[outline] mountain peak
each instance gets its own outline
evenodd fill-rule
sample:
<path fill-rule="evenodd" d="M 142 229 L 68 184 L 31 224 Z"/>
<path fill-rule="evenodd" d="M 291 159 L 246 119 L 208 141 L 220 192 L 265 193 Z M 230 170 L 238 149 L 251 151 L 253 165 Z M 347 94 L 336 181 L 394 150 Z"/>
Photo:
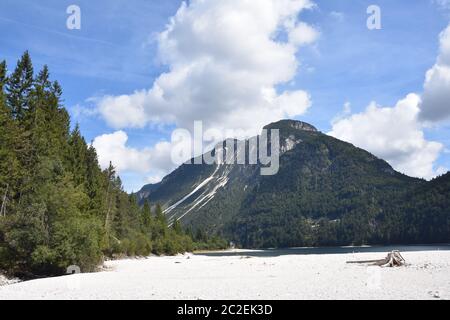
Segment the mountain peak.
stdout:
<path fill-rule="evenodd" d="M 312 125 L 308 123 L 296 120 L 291 120 L 287 119 L 285 120 L 281 120 L 270 124 L 265 126 L 264 129 L 282 129 L 288 127 L 298 130 L 313 132 L 318 132 L 318 130 Z"/>

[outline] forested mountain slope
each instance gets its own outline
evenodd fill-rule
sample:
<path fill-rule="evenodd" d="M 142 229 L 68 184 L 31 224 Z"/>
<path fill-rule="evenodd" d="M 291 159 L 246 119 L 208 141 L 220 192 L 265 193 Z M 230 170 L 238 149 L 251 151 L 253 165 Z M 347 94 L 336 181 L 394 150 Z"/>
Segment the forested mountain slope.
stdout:
<path fill-rule="evenodd" d="M 437 242 L 449 241 L 450 229 L 449 225 L 450 213 L 445 205 L 450 197 L 449 189 L 445 187 L 446 176 L 429 182 L 407 176 L 395 171 L 389 164 L 366 151 L 317 131 L 313 126 L 299 121 L 285 120 L 266 126 L 266 129 L 280 129 L 280 168 L 278 174 L 271 176 L 260 176 L 260 165 L 219 164 L 215 165 L 183 165 L 145 193 L 139 193 L 141 200 L 148 198 L 162 203 L 166 214 L 171 221 L 179 220 L 192 228 L 204 228 L 213 234 L 217 233 L 246 247 L 278 247 L 316 245 L 336 245 L 401 242 Z M 436 193 L 440 196 L 426 196 Z M 426 234 L 422 234 L 422 230 L 428 230 Z"/>

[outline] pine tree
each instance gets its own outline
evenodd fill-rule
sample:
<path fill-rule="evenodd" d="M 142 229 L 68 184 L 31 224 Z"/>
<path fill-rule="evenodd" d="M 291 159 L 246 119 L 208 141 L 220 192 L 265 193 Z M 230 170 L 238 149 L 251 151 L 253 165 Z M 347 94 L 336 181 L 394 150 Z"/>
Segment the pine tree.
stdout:
<path fill-rule="evenodd" d="M 20 120 L 24 118 L 27 111 L 29 107 L 29 97 L 32 89 L 33 83 L 33 68 L 30 56 L 27 50 L 18 62 L 16 68 L 13 73 L 9 78 L 7 86 L 8 99 L 7 97 L 8 106 L 12 113 L 13 118 Z"/>
<path fill-rule="evenodd" d="M 166 217 L 164 213 L 160 204 L 158 203 L 156 206 L 155 210 L 156 220 L 162 223 L 166 224 L 167 222 Z"/>
<path fill-rule="evenodd" d="M 10 159 L 12 155 L 11 152 L 11 138 L 9 128 L 11 125 L 11 116 L 9 111 L 6 106 L 5 99 L 4 87 L 6 83 L 6 62 L 4 61 L 0 63 L 0 217 L 5 215 L 9 189 L 10 189 Z"/>
<path fill-rule="evenodd" d="M 181 222 L 180 224 L 179 220 L 175 220 L 175 222 L 174 222 L 172 227 L 174 231 L 177 235 L 181 235 L 185 234 L 183 232 L 182 226 L 181 228 Z"/>
<path fill-rule="evenodd" d="M 89 209 L 91 213 L 97 216 L 102 216 L 105 211 L 106 203 L 105 199 L 106 195 L 106 190 L 104 187 L 104 177 L 102 172 L 99 166 L 98 161 L 97 154 L 95 149 L 91 143 L 86 153 L 86 191 L 90 199 Z"/>
<path fill-rule="evenodd" d="M 81 185 L 86 182 L 87 172 L 87 163 L 88 165 L 87 154 L 88 148 L 86 143 L 80 132 L 79 126 L 77 123 L 75 127 L 70 135 L 69 140 L 68 157 L 69 171 L 74 173 L 74 180 L 77 185 Z"/>
<path fill-rule="evenodd" d="M 60 101 L 62 91 L 57 82 L 51 82 L 48 67 L 44 66 L 34 80 L 34 86 L 31 95 L 31 102 L 29 111 L 25 123 L 27 129 L 31 131 L 34 146 L 40 156 L 51 156 L 61 158 L 67 153 L 67 139 L 70 138 L 69 133 L 69 119 L 67 111 L 61 105 Z"/>
<path fill-rule="evenodd" d="M 105 221 L 104 226 L 108 236 L 111 230 L 111 225 L 112 217 L 114 213 L 114 209 L 116 201 L 115 192 L 116 172 L 114 167 L 110 161 L 108 169 L 104 170 L 103 173 L 106 183 L 105 187 L 106 191 L 105 198 Z"/>
<path fill-rule="evenodd" d="M 4 59 L 0 64 L 0 94 L 2 99 L 6 98 L 5 97 L 5 93 L 4 91 L 7 79 L 7 67 L 6 62 Z"/>
<path fill-rule="evenodd" d="M 6 74 L 7 69 L 5 60 L 0 65 L 0 216 L 6 215 L 8 203 L 18 189 L 18 183 L 20 172 L 19 162 L 17 158 L 16 150 L 18 141 L 18 131 L 17 124 L 13 121 L 11 112 L 6 103 L 7 96 L 6 95 L 5 90 L 8 80 Z"/>
<path fill-rule="evenodd" d="M 152 216 L 150 203 L 147 199 L 144 203 L 142 210 L 142 217 L 143 231 L 147 233 L 150 231 L 152 222 Z"/>

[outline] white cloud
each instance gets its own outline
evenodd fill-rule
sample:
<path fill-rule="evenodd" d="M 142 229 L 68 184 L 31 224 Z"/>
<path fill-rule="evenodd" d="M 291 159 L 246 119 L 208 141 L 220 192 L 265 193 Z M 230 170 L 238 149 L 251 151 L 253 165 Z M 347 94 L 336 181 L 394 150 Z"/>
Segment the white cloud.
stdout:
<path fill-rule="evenodd" d="M 422 97 L 416 94 L 410 94 L 404 99 L 398 102 L 396 106 L 391 108 L 378 107 L 374 102 L 362 113 L 350 115 L 346 117 L 339 116 L 333 121 L 331 135 L 354 144 L 371 152 L 377 156 L 386 160 L 396 169 L 409 175 L 429 179 L 446 171 L 443 167 L 435 168 L 435 163 L 441 152 L 445 152 L 443 143 L 425 140 L 423 129 L 430 123 L 440 122 L 450 117 L 450 24 L 440 35 L 440 52 L 435 65 L 427 72 Z M 441 1 L 442 6 L 448 1 Z"/>
<path fill-rule="evenodd" d="M 136 172 L 144 174 L 151 174 L 155 177 L 161 177 L 175 167 L 170 158 L 170 152 L 172 147 L 171 143 L 165 141 L 157 143 L 154 147 L 150 148 L 138 149 L 127 146 L 128 136 L 124 131 L 117 131 L 110 134 L 104 134 L 95 138 L 93 144 L 97 151 L 100 166 L 104 169 L 108 167 L 111 160 L 118 172 Z"/>
<path fill-rule="evenodd" d="M 93 108 L 89 108 L 81 105 L 79 104 L 75 104 L 71 109 L 71 111 L 74 117 L 77 119 L 85 117 L 92 117 L 97 115 L 98 113 L 97 109 Z"/>
<path fill-rule="evenodd" d="M 344 103 L 343 112 L 346 116 L 347 115 L 351 113 L 351 103 L 348 101 L 347 101 Z"/>
<path fill-rule="evenodd" d="M 190 128 L 195 120 L 203 120 L 205 128 L 230 129 L 244 129 L 253 134 L 259 131 L 263 125 L 278 119 L 297 116 L 303 114 L 311 104 L 310 98 L 306 91 L 300 90 L 277 93 L 275 88 L 280 84 L 286 83 L 292 80 L 300 64 L 296 57 L 301 46 L 313 43 L 320 34 L 314 28 L 298 20 L 299 13 L 314 6 L 309 0 L 229 0 L 225 1 L 193 0 L 188 3 L 183 3 L 164 31 L 158 35 L 159 56 L 168 67 L 169 71 L 160 75 L 154 82 L 150 89 L 137 91 L 129 95 L 102 97 L 98 102 L 98 110 L 109 125 L 117 129 L 129 127 L 143 127 L 150 123 L 169 123 L 185 128 Z"/>
<path fill-rule="evenodd" d="M 300 46 L 301 45 L 309 44 L 313 43 L 317 40 L 319 36 L 319 32 L 317 30 L 303 22 L 299 22 L 293 29 L 289 31 L 289 35 L 288 33 L 290 43 Z"/>
<path fill-rule="evenodd" d="M 436 64 L 427 72 L 424 86 L 423 101 L 421 108 L 420 118 L 425 121 L 434 122 L 440 122 L 450 118 L 450 25 L 440 34 L 440 52 Z"/>
<path fill-rule="evenodd" d="M 132 127 L 143 127 L 146 123 L 146 115 L 144 109 L 145 100 L 147 95 L 145 91 L 137 91 L 132 95 L 110 96 L 105 96 L 98 101 L 98 110 L 111 126 L 115 128 L 121 128 L 129 126 Z"/>
<path fill-rule="evenodd" d="M 434 169 L 434 164 L 444 146 L 440 143 L 426 140 L 423 133 L 421 124 L 418 120 L 420 97 L 415 94 L 409 94 L 405 99 L 401 100 L 393 107 L 379 107 L 373 101 L 364 112 L 352 115 L 338 120 L 332 124 L 332 130 L 329 134 L 335 137 L 352 143 L 359 147 L 367 150 L 379 157 L 386 160 L 397 170 L 409 175 L 429 179 L 443 172 L 443 168 Z"/>

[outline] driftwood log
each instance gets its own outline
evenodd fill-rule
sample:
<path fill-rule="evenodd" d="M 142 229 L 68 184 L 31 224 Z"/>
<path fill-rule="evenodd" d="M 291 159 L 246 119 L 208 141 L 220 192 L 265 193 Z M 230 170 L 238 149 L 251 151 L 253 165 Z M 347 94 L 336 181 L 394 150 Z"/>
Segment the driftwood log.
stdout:
<path fill-rule="evenodd" d="M 405 265 L 405 260 L 397 249 L 388 253 L 388 254 L 385 259 L 376 260 L 354 261 L 347 261 L 347 263 L 362 263 L 366 264 L 377 265 L 383 267 L 396 267 Z"/>

